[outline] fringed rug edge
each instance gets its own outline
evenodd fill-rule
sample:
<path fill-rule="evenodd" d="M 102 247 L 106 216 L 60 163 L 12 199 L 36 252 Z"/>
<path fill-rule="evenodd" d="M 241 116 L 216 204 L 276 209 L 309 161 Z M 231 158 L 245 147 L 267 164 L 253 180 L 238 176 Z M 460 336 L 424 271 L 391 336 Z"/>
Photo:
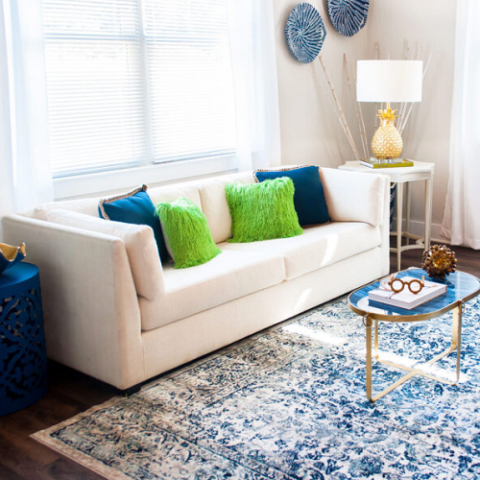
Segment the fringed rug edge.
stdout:
<path fill-rule="evenodd" d="M 111 399 L 99 405 L 97 405 L 64 421 L 30 435 L 31 438 L 67 458 L 95 473 L 109 480 L 131 480 L 131 477 L 127 476 L 115 468 L 107 466 L 100 461 L 93 458 L 77 450 L 50 436 L 51 433 L 76 422 L 102 409 L 114 405 L 120 401 L 122 397 L 116 396 Z"/>

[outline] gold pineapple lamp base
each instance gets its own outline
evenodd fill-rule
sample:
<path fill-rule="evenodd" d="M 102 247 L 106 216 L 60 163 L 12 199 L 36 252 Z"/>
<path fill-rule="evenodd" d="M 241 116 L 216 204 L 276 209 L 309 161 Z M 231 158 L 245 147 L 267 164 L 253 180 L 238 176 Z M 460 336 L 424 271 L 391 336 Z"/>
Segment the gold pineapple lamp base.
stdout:
<path fill-rule="evenodd" d="M 398 117 L 395 113 L 397 111 L 390 108 L 390 103 L 387 103 L 387 108 L 384 110 L 379 110 L 377 115 L 382 121 L 380 126 L 376 131 L 373 137 L 371 145 L 372 151 L 375 156 L 378 160 L 385 160 L 398 159 L 403 149 L 403 141 L 401 136 L 394 124 L 395 118 Z"/>

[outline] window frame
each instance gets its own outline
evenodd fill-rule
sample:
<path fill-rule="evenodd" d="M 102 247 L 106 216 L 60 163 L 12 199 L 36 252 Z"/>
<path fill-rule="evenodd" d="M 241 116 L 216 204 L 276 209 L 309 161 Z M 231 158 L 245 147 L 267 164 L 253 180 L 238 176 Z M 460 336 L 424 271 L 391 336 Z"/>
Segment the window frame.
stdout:
<path fill-rule="evenodd" d="M 54 200 L 63 200 L 76 197 L 87 196 L 104 192 L 112 192 L 146 183 L 150 185 L 159 184 L 173 183 L 179 180 L 188 180 L 197 177 L 204 177 L 238 172 L 238 158 L 236 154 L 197 159 L 152 164 L 147 166 L 140 166 L 74 176 L 53 179 Z"/>

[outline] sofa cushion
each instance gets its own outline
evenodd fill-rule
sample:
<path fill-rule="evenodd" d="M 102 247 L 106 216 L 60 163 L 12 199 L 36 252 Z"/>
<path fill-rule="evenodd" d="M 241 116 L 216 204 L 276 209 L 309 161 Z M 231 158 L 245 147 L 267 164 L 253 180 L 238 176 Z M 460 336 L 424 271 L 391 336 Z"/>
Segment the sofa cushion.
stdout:
<path fill-rule="evenodd" d="M 125 245 L 137 295 L 153 300 L 163 294 L 165 290 L 162 272 L 162 267 L 152 229 L 145 225 L 130 224 L 113 221 L 106 221 L 100 218 L 68 210 L 59 209 L 47 211 L 47 221 L 55 223 L 75 227 L 81 229 L 110 235 L 122 239 Z"/>
<path fill-rule="evenodd" d="M 259 184 L 241 184 L 237 183 L 226 185 L 226 194 L 232 220 L 232 230 L 233 238 L 227 241 L 232 242 L 248 243 L 263 240 L 292 237 L 304 233 L 299 223 L 293 200 L 295 188 L 292 179 L 285 177 L 265 181 Z"/>
<path fill-rule="evenodd" d="M 192 182 L 184 182 L 186 183 L 149 188 L 148 192 L 152 200 L 155 205 L 166 202 L 172 202 L 181 197 L 187 198 L 200 208 L 203 212 L 202 204 L 198 187 Z"/>
<path fill-rule="evenodd" d="M 166 291 L 165 295 L 153 301 L 139 298 L 143 330 L 150 330 L 203 311 L 280 283 L 285 279 L 285 270 L 283 257 L 266 253 L 251 253 L 231 251 L 225 251 L 207 263 L 184 270 L 175 270 L 170 264 L 163 269 Z"/>
<path fill-rule="evenodd" d="M 164 262 L 168 261 L 169 257 L 165 244 L 159 219 L 156 213 L 154 204 L 147 192 L 147 186 L 144 185 L 132 191 L 111 197 L 100 199 L 98 208 L 99 216 L 105 220 L 141 225 L 148 225 L 153 231 L 161 261 Z"/>
<path fill-rule="evenodd" d="M 266 180 L 284 177 L 291 178 L 295 186 L 294 203 L 299 220 L 300 226 L 312 226 L 326 223 L 331 221 L 328 211 L 323 186 L 320 178 L 318 166 L 308 165 L 302 166 L 281 166 L 268 169 L 258 169 L 254 172 L 258 181 L 262 182 Z"/>
<path fill-rule="evenodd" d="M 320 176 L 324 187 L 328 210 L 333 222 L 363 222 L 375 226 L 381 226 L 384 220 L 385 198 L 385 189 L 389 183 L 388 175 L 380 174 L 374 174 L 341 170 L 329 168 L 320 168 Z"/>
<path fill-rule="evenodd" d="M 286 270 L 286 279 L 290 280 L 313 271 L 375 247 L 381 244 L 381 233 L 379 228 L 367 224 L 353 223 L 333 223 L 315 227 L 305 228 L 303 235 L 291 238 L 270 240 L 245 244 L 223 243 L 218 246 L 224 251 L 233 251 L 250 254 L 255 252 L 259 253 L 280 255 L 284 258 Z"/>
<path fill-rule="evenodd" d="M 98 218 L 98 207 L 99 197 L 91 198 L 63 201 L 59 201 L 42 204 L 27 212 L 26 215 L 37 219 L 47 221 L 48 212 L 59 209 L 71 211 L 91 216 Z"/>
<path fill-rule="evenodd" d="M 167 248 L 174 261 L 174 268 L 178 269 L 196 266 L 206 263 L 221 253 L 213 240 L 205 217 L 198 206 L 185 197 L 181 197 L 173 202 L 166 202 L 158 204 L 156 208 L 161 224 Z"/>
<path fill-rule="evenodd" d="M 248 184 L 255 183 L 255 179 L 252 172 L 241 173 L 204 180 L 199 184 L 199 188 L 202 205 L 202 209 L 207 219 L 212 236 L 216 243 L 221 243 L 232 237 L 232 222 L 226 197 L 225 189 L 225 185 L 232 183 L 237 183 Z"/>
<path fill-rule="evenodd" d="M 41 205 L 26 213 L 25 215 L 42 220 L 47 220 L 47 213 L 51 210 L 63 209 L 98 217 L 98 210 L 99 196 L 92 198 L 88 198 L 73 200 L 46 203 Z M 162 202 L 169 202 L 181 197 L 187 197 L 201 208 L 201 203 L 199 189 L 195 182 L 186 182 L 177 184 L 157 187 L 149 187 L 147 192 L 154 204 Z M 230 179 L 233 175 L 220 177 Z M 251 172 L 248 176 L 253 179 Z M 120 190 L 118 194 L 123 193 Z M 208 178 L 205 182 L 209 182 Z M 112 192 L 113 194 L 118 192 Z"/>

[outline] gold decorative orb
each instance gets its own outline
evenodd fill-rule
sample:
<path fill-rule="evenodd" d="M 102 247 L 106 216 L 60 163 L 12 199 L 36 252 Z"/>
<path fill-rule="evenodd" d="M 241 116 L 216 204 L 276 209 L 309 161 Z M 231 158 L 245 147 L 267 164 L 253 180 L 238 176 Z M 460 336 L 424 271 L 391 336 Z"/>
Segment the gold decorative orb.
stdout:
<path fill-rule="evenodd" d="M 397 116 L 395 114 L 395 110 L 388 108 L 385 110 L 379 110 L 378 117 L 382 120 L 381 125 L 376 131 L 373 137 L 371 145 L 372 151 L 377 159 L 395 159 L 399 157 L 403 149 L 403 141 L 400 134 L 394 125 L 394 121 Z"/>
<path fill-rule="evenodd" d="M 428 274 L 431 278 L 440 279 L 445 279 L 446 275 L 455 272 L 456 268 L 457 260 L 455 256 L 455 252 L 451 250 L 445 245 L 434 245 L 428 249 L 430 250 L 425 251 L 423 255 L 423 260 L 422 267 Z"/>

